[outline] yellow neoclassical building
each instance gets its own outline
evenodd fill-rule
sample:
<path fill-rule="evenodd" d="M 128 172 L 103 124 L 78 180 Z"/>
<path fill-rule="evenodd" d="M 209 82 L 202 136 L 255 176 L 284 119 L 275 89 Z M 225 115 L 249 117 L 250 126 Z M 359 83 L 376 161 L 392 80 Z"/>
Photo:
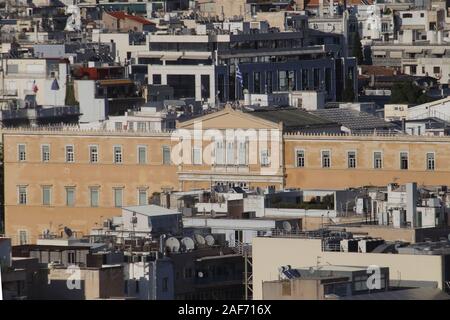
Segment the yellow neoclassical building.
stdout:
<path fill-rule="evenodd" d="M 92 227 L 101 225 L 106 218 L 119 215 L 121 206 L 147 204 L 152 195 L 167 190 L 187 190 L 208 188 L 212 185 L 223 184 L 252 188 L 273 186 L 277 189 L 291 188 L 338 189 L 365 186 L 383 186 L 392 182 L 402 183 L 416 182 L 420 185 L 447 185 L 450 180 L 450 137 L 419 136 L 343 135 L 335 133 L 333 125 L 301 114 L 298 119 L 299 126 L 292 119 L 279 120 L 226 108 L 226 109 L 178 124 L 178 130 L 174 132 L 121 132 L 87 131 L 76 129 L 12 129 L 3 131 L 5 187 L 5 221 L 6 233 L 16 243 L 33 243 L 46 230 L 58 234 L 67 226 L 80 235 L 87 234 Z"/>

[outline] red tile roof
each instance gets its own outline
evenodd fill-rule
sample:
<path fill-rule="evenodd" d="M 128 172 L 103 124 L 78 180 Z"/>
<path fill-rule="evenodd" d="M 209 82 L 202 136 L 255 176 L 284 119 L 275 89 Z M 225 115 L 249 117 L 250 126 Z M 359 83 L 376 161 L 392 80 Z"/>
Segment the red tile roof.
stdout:
<path fill-rule="evenodd" d="M 119 20 L 129 19 L 140 23 L 144 25 L 154 25 L 154 23 L 142 17 L 133 15 L 130 15 L 124 12 L 119 11 L 115 11 L 113 12 L 108 12 L 108 14 L 114 17 Z"/>

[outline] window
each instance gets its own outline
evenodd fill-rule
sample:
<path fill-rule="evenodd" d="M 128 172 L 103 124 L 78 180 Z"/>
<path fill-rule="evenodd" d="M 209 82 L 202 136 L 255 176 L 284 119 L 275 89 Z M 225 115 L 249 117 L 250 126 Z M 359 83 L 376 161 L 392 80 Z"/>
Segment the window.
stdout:
<path fill-rule="evenodd" d="M 247 163 L 247 141 L 239 141 L 238 144 L 238 164 L 241 165 L 246 165 Z"/>
<path fill-rule="evenodd" d="M 25 186 L 19 186 L 18 189 L 18 203 L 23 205 L 27 204 L 27 187 Z"/>
<path fill-rule="evenodd" d="M 76 256 L 75 252 L 68 252 L 67 256 L 67 260 L 69 264 L 75 264 L 76 262 Z"/>
<path fill-rule="evenodd" d="M 147 161 L 147 147 L 145 146 L 138 146 L 138 163 L 141 164 L 145 164 Z"/>
<path fill-rule="evenodd" d="M 401 152 L 400 155 L 400 169 L 403 170 L 407 170 L 408 168 L 408 153 L 406 152 Z"/>
<path fill-rule="evenodd" d="M 259 94 L 260 92 L 261 94 L 261 81 L 260 72 L 254 72 L 253 75 L 253 93 Z"/>
<path fill-rule="evenodd" d="M 235 164 L 234 147 L 234 142 L 232 141 L 230 141 L 226 143 L 227 147 L 226 153 L 226 157 L 227 165 L 233 165 Z"/>
<path fill-rule="evenodd" d="M 432 152 L 428 153 L 427 154 L 427 170 L 435 170 L 435 154 Z"/>
<path fill-rule="evenodd" d="M 168 290 L 168 286 L 169 280 L 168 282 L 168 277 L 164 277 L 162 280 L 162 290 L 163 292 L 167 292 Z"/>
<path fill-rule="evenodd" d="M 146 130 L 146 123 L 141 121 L 138 121 L 137 124 L 137 131 L 141 132 L 145 132 Z"/>
<path fill-rule="evenodd" d="M 43 186 L 42 189 L 42 204 L 45 205 L 50 205 L 51 203 L 51 187 L 49 186 Z"/>
<path fill-rule="evenodd" d="M 348 151 L 347 155 L 348 161 L 348 168 L 356 168 L 356 152 L 354 151 Z"/>
<path fill-rule="evenodd" d="M 224 142 L 221 140 L 217 140 L 219 141 L 215 141 L 215 164 L 218 165 L 223 165 L 225 160 L 224 159 L 225 152 L 224 151 Z"/>
<path fill-rule="evenodd" d="M 382 152 L 374 152 L 374 169 L 382 169 L 383 167 Z"/>
<path fill-rule="evenodd" d="M 169 165 L 171 163 L 170 154 L 170 147 L 168 146 L 163 146 L 163 164 L 165 165 Z"/>
<path fill-rule="evenodd" d="M 287 75 L 287 71 L 279 71 L 278 74 L 278 89 L 281 91 L 286 91 L 288 90 Z"/>
<path fill-rule="evenodd" d="M 24 245 L 28 243 L 28 232 L 25 230 L 19 230 L 19 241 L 20 245 Z"/>
<path fill-rule="evenodd" d="M 202 160 L 201 153 L 202 155 L 201 150 L 202 152 L 201 148 L 193 148 L 193 163 L 194 165 L 198 165 L 202 164 Z"/>
<path fill-rule="evenodd" d="M 320 152 L 322 153 L 321 154 L 322 168 L 330 168 L 331 166 L 331 157 L 330 152 L 329 150 L 325 150 Z"/>
<path fill-rule="evenodd" d="M 90 158 L 90 162 L 93 163 L 97 163 L 98 161 L 98 146 L 90 146 L 89 148 Z"/>
<path fill-rule="evenodd" d="M 305 151 L 303 150 L 297 150 L 296 153 L 296 166 L 299 167 L 305 167 Z"/>
<path fill-rule="evenodd" d="M 269 158 L 269 154 L 268 150 L 261 150 L 261 159 L 260 157 L 261 166 L 265 167 L 269 166 L 270 163 Z"/>
<path fill-rule="evenodd" d="M 122 129 L 122 122 L 115 122 L 115 130 L 117 131 L 121 131 Z"/>
<path fill-rule="evenodd" d="M 70 206 L 70 207 L 74 206 L 75 198 L 75 188 L 73 187 L 66 187 L 66 206 Z"/>
<path fill-rule="evenodd" d="M 123 193 L 123 188 L 114 188 L 114 203 L 115 207 L 122 207 Z"/>
<path fill-rule="evenodd" d="M 138 192 L 138 205 L 141 206 L 146 205 L 148 204 L 147 189 L 139 189 Z"/>
<path fill-rule="evenodd" d="M 66 155 L 66 162 L 74 162 L 74 146 L 72 145 L 68 145 L 65 147 Z"/>
<path fill-rule="evenodd" d="M 18 147 L 18 161 L 26 161 L 26 145 L 24 144 L 19 144 Z"/>
<path fill-rule="evenodd" d="M 438 74 L 442 73 L 441 72 L 441 70 L 439 66 L 434 66 L 433 69 L 433 73 Z"/>
<path fill-rule="evenodd" d="M 50 159 L 50 146 L 48 145 L 43 145 L 42 144 L 41 149 L 42 162 L 48 162 Z"/>
<path fill-rule="evenodd" d="M 273 89 L 273 75 L 272 71 L 268 71 L 267 73 L 266 71 L 266 87 L 265 89 L 266 93 L 272 93 Z"/>
<path fill-rule="evenodd" d="M 93 207 L 98 207 L 99 205 L 99 188 L 97 187 L 90 187 L 90 206 Z"/>
<path fill-rule="evenodd" d="M 161 74 L 156 74 L 152 75 L 153 80 L 153 84 L 158 85 L 162 84 L 161 83 Z"/>
<path fill-rule="evenodd" d="M 122 147 L 120 146 L 114 146 L 114 163 L 122 163 Z"/>

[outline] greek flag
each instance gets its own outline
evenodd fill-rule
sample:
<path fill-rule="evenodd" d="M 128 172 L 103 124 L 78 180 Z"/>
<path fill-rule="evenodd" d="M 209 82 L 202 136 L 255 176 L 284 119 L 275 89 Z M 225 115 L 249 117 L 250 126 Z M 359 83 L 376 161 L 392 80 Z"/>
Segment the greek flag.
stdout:
<path fill-rule="evenodd" d="M 236 79 L 239 81 L 240 87 L 243 87 L 243 77 L 238 65 L 236 65 Z"/>

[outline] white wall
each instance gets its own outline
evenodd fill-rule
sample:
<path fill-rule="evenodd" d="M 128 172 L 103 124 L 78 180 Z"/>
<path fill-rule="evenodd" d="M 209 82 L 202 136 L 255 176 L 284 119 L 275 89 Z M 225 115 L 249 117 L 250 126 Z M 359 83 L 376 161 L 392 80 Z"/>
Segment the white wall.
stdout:
<path fill-rule="evenodd" d="M 74 83 L 76 99 L 79 101 L 80 111 L 82 114 L 80 117 L 80 122 L 85 122 L 83 123 L 102 121 L 106 119 L 106 108 L 104 99 L 95 99 L 95 81 L 91 80 L 76 80 Z"/>

